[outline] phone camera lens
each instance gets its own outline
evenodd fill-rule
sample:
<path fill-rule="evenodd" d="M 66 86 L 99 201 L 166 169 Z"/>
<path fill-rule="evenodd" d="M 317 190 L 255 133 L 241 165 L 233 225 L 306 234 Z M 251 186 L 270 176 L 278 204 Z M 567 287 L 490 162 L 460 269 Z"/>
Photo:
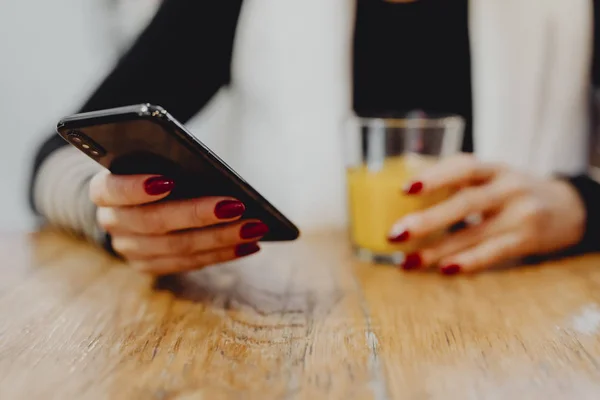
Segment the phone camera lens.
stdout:
<path fill-rule="evenodd" d="M 87 154 L 93 157 L 101 157 L 106 155 L 106 151 L 99 145 L 80 131 L 71 131 L 67 133 L 67 140 Z"/>

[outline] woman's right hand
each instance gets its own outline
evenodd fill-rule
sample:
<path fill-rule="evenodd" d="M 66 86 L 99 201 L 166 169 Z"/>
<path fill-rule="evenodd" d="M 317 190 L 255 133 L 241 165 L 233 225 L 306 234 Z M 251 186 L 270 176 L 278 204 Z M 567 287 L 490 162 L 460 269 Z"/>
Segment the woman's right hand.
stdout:
<path fill-rule="evenodd" d="M 97 219 L 100 226 L 111 235 L 113 249 L 122 256 L 137 270 L 158 275 L 188 271 L 250 255 L 260 250 L 257 242 L 269 231 L 265 224 L 256 220 L 239 221 L 246 207 L 235 199 L 224 197 L 207 197 L 156 203 L 170 194 L 176 183 L 166 177 L 153 175 L 114 175 L 107 171 L 102 171 L 93 178 L 90 185 L 90 199 L 98 206 Z"/>

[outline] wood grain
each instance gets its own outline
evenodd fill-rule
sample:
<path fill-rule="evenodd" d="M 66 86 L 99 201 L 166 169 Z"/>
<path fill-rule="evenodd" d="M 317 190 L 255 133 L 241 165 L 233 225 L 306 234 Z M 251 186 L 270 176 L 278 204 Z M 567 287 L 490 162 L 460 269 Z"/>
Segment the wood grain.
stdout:
<path fill-rule="evenodd" d="M 155 280 L 134 272 L 91 246 L 51 231 L 37 234 L 0 236 L 0 253 L 3 257 L 0 285 L 0 399 L 451 399 L 600 399 L 600 256 L 590 256 L 537 266 L 449 279 L 433 274 L 402 274 L 391 268 L 356 263 L 342 234 L 311 235 L 293 244 L 268 245 L 258 257 L 192 274 Z"/>

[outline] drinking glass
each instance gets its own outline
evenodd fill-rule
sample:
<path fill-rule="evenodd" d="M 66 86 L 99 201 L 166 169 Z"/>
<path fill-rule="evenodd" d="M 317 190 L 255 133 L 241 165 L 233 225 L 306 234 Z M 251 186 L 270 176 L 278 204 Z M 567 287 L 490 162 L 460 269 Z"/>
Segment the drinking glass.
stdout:
<path fill-rule="evenodd" d="M 434 240 L 438 239 L 445 232 L 439 232 L 425 239 L 398 244 L 388 242 L 388 234 L 394 223 L 407 214 L 427 208 L 447 198 L 451 193 L 446 189 L 427 195 L 408 195 L 403 192 L 403 188 L 415 175 L 439 161 L 440 159 L 460 152 L 462 144 L 465 122 L 461 116 L 449 114 L 430 114 L 421 111 L 401 114 L 400 113 L 368 117 L 352 117 L 346 139 L 346 173 L 351 241 L 360 259 L 371 262 L 399 264 L 403 262 L 405 255 L 413 252 Z"/>

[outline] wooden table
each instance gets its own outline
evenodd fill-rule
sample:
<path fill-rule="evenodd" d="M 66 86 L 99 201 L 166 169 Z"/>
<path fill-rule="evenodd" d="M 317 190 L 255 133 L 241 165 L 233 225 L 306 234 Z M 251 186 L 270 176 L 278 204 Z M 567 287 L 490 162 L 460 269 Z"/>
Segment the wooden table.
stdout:
<path fill-rule="evenodd" d="M 262 254 L 235 265 L 213 268 L 188 276 L 154 281 L 117 264 L 95 248 L 49 231 L 28 236 L 6 235 L 1 238 L 2 274 L 0 281 L 0 399 L 433 399 L 600 399 L 600 256 L 590 256 L 547 265 L 450 279 L 433 274 L 404 274 L 388 267 L 376 267 L 355 262 L 342 235 L 309 236 L 293 244 L 267 246 Z"/>

